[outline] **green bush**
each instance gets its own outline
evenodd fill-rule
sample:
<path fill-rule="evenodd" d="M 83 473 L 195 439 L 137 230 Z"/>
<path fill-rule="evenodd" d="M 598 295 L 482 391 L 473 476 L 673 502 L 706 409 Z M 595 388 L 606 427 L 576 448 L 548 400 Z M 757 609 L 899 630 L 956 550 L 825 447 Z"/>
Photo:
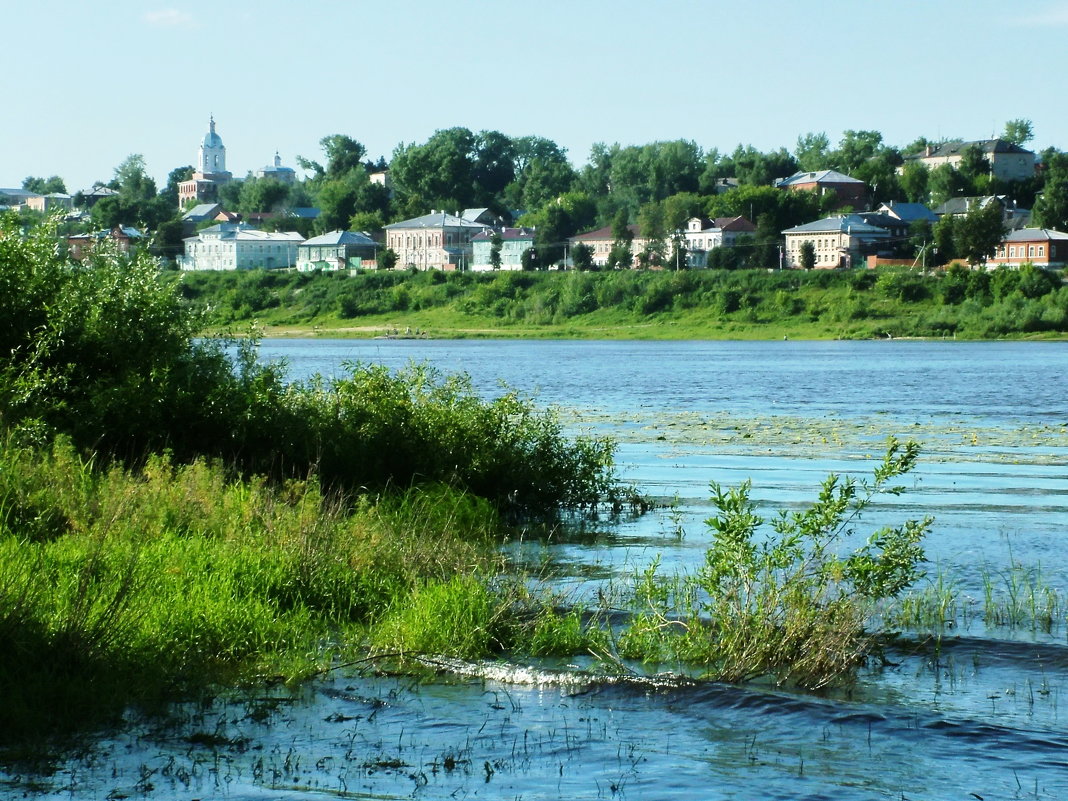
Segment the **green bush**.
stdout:
<path fill-rule="evenodd" d="M 890 483 L 913 468 L 919 450 L 914 443 L 900 444 L 892 440 L 870 483 L 831 476 L 823 483 L 817 502 L 803 511 L 779 514 L 767 532 L 751 498 L 749 482 L 730 490 L 713 484 L 712 502 L 718 512 L 706 521 L 713 537 L 702 567 L 695 575 L 663 579 L 656 563 L 638 577 L 633 594 L 634 621 L 619 636 L 620 655 L 654 662 L 679 661 L 706 665 L 712 678 L 737 682 L 763 676 L 808 687 L 823 687 L 854 671 L 876 641 L 864 624 L 878 604 L 897 596 L 922 576 L 922 541 L 932 521 L 908 521 L 902 527 L 881 529 L 870 536 L 866 544 L 842 556 L 838 551 L 852 526 L 877 495 L 903 491 Z"/>

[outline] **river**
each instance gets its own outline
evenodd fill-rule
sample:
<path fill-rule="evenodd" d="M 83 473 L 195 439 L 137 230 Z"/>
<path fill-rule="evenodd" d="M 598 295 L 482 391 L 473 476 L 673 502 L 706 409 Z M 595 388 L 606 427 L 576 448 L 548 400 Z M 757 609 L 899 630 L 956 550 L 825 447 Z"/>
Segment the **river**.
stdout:
<path fill-rule="evenodd" d="M 399 368 L 414 360 L 469 374 L 480 393 L 495 394 L 504 384 L 558 407 L 570 430 L 615 435 L 622 476 L 673 508 L 514 546 L 514 557 L 544 566 L 558 586 L 581 598 L 660 557 L 666 570 L 692 570 L 704 554 L 709 481 L 732 485 L 750 477 L 762 511 L 797 508 L 810 500 L 827 472 L 863 476 L 877 462 L 887 435 L 919 439 L 925 450 L 904 494 L 874 507 L 862 534 L 884 524 L 931 514 L 936 520 L 927 544 L 930 581 L 953 582 L 957 601 L 936 645 L 888 653 L 888 662 L 864 669 L 853 687 L 821 694 L 754 686 L 616 681 L 587 674 L 590 664 L 444 665 L 438 681 L 350 674 L 201 707 L 178 706 L 166 720 L 131 719 L 124 733 L 102 740 L 90 755 L 72 759 L 31 796 L 43 798 L 322 798 L 943 799 L 1068 798 L 1068 716 L 1060 718 L 1059 701 L 1068 701 L 1068 632 L 1063 601 L 1068 585 L 1068 345 L 1061 343 L 853 342 L 641 342 L 358 340 L 264 341 L 260 357 L 285 360 L 292 379 L 339 374 L 346 362 L 373 362 Z M 1052 625 L 1035 624 L 1034 599 L 1055 601 Z M 1011 622 L 984 616 L 988 594 L 998 607 L 1019 612 Z"/>

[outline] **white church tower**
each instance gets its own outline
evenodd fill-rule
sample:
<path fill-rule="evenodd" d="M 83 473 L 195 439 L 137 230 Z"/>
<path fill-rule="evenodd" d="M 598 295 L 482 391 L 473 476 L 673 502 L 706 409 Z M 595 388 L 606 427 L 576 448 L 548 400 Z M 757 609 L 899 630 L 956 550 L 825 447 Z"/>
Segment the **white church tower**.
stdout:
<path fill-rule="evenodd" d="M 179 184 L 179 206 L 184 208 L 192 201 L 199 203 L 215 203 L 218 199 L 218 188 L 232 179 L 231 173 L 226 170 L 226 150 L 221 138 L 216 131 L 214 119 L 212 115 L 209 120 L 209 131 L 205 134 L 199 147 L 195 171 L 190 179 Z"/>
<path fill-rule="evenodd" d="M 198 167 L 197 171 L 207 175 L 226 173 L 225 158 L 225 147 L 220 136 L 216 133 L 213 115 L 209 122 L 209 131 L 204 137 L 198 152 Z"/>

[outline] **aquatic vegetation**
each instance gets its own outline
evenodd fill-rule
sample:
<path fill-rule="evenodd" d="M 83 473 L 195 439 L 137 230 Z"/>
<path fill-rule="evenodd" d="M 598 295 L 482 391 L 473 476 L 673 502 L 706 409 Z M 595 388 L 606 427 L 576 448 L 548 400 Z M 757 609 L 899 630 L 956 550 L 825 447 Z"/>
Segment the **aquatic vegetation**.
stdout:
<path fill-rule="evenodd" d="M 932 521 L 928 518 L 874 532 L 864 545 L 843 556 L 837 552 L 857 521 L 878 495 L 901 493 L 902 488 L 889 483 L 913 469 L 919 446 L 890 440 L 883 462 L 875 468 L 872 481 L 827 477 L 814 504 L 800 512 L 781 512 L 766 531 L 751 499 L 749 482 L 729 490 L 713 484 L 713 503 L 718 513 L 706 521 L 713 537 L 702 567 L 694 574 L 661 580 L 655 562 L 641 575 L 633 594 L 634 621 L 619 634 L 619 654 L 652 662 L 677 661 L 704 665 L 710 676 L 731 682 L 766 676 L 807 687 L 822 687 L 850 673 L 874 646 L 874 636 L 864 627 L 875 605 L 899 595 L 922 575 L 923 539 Z"/>

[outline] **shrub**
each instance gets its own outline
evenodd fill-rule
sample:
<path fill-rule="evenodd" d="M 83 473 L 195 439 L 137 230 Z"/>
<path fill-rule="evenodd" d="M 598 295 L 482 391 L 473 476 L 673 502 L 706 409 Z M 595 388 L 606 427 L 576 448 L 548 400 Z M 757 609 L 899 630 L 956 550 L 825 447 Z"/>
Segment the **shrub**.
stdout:
<path fill-rule="evenodd" d="M 828 476 L 816 502 L 805 511 L 779 514 L 767 533 L 751 499 L 749 482 L 730 490 L 713 484 L 712 501 L 718 513 L 707 521 L 713 541 L 697 574 L 667 581 L 656 575 L 656 563 L 639 578 L 634 594 L 635 620 L 620 638 L 621 653 L 654 661 L 677 660 L 705 664 L 713 678 L 735 682 L 765 676 L 809 687 L 822 687 L 850 673 L 864 658 L 876 640 L 863 626 L 876 605 L 901 593 L 922 575 L 923 550 L 921 544 L 931 521 L 927 519 L 876 531 L 864 545 L 843 556 L 837 552 L 853 524 L 877 495 L 903 491 L 889 483 L 912 469 L 919 451 L 915 443 L 900 444 L 891 440 L 885 457 L 870 482 Z"/>

